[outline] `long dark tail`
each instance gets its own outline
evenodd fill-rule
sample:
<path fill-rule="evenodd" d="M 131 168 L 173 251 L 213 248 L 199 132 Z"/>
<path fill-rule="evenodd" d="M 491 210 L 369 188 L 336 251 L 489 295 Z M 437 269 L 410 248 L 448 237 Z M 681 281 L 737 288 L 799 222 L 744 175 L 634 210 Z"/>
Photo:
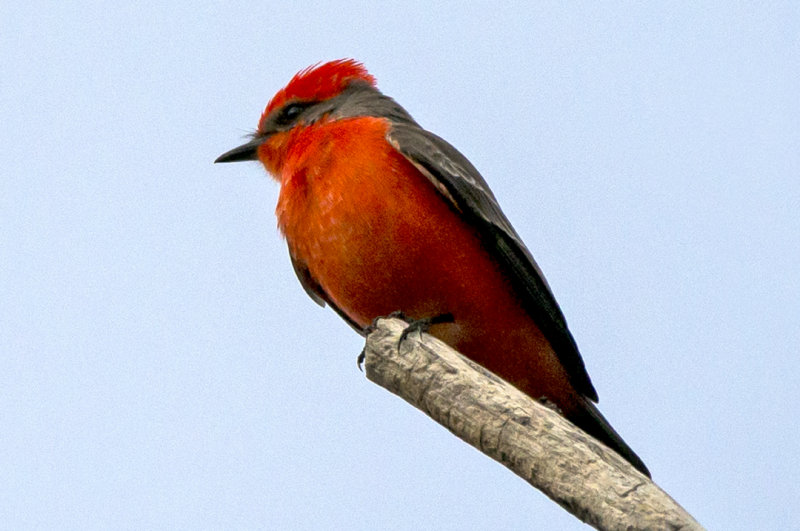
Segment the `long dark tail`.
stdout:
<path fill-rule="evenodd" d="M 651 477 L 649 470 L 638 456 L 624 441 L 600 412 L 595 405 L 588 400 L 585 400 L 585 408 L 574 410 L 566 415 L 568 419 L 583 430 L 608 446 L 629 462 L 634 467 L 648 477 Z"/>

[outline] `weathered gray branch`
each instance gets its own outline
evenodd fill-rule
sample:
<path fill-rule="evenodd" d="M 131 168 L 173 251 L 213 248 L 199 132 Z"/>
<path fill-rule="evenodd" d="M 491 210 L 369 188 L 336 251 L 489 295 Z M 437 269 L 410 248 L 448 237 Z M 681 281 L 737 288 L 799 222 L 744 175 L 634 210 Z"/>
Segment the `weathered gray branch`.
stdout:
<path fill-rule="evenodd" d="M 399 336 L 407 325 L 399 319 L 381 319 L 366 341 L 365 364 L 368 379 L 396 394 L 427 414 L 460 438 L 513 471 L 583 521 L 601 530 L 693 530 L 702 528 L 690 515 L 662 490 L 615 453 L 564 419 L 556 412 L 530 398 L 495 375 L 468 360 L 443 343 L 427 335 L 411 334 L 398 349 Z"/>

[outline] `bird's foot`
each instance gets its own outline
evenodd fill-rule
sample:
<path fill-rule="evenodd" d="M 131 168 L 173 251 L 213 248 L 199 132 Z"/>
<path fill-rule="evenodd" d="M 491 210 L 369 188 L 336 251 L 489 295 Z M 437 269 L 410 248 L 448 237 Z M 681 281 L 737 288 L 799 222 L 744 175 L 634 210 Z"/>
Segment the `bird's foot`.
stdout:
<path fill-rule="evenodd" d="M 415 320 L 406 320 L 409 322 L 409 326 L 402 331 L 398 343 L 398 350 L 404 341 L 407 339 L 408 335 L 416 331 L 422 333 L 428 331 L 430 327 L 437 324 L 450 323 L 454 323 L 454 316 L 450 313 L 444 313 L 439 315 Z"/>
<path fill-rule="evenodd" d="M 369 325 L 364 328 L 364 336 L 368 336 L 372 332 L 377 329 L 377 323 L 379 319 L 392 318 L 397 318 L 411 324 L 415 321 L 409 318 L 400 310 L 396 310 L 385 316 L 381 316 L 375 317 Z M 360 371 L 363 371 L 362 365 L 365 359 L 366 346 L 361 352 L 357 358 L 357 365 Z"/>
<path fill-rule="evenodd" d="M 398 318 L 410 324 L 402 332 L 398 341 L 398 352 L 403 342 L 407 339 L 408 335 L 416 331 L 421 333 L 427 332 L 430 327 L 437 324 L 450 323 L 454 323 L 454 316 L 450 313 L 445 313 L 431 317 L 419 319 L 413 319 L 406 316 L 403 312 L 398 310 L 393 312 L 386 316 L 380 316 L 375 318 L 364 330 L 364 336 L 368 335 L 377 328 L 377 320 L 385 318 Z M 357 358 L 357 365 L 359 370 L 363 372 L 362 366 L 365 360 L 366 350 L 366 346 L 361 352 Z"/>

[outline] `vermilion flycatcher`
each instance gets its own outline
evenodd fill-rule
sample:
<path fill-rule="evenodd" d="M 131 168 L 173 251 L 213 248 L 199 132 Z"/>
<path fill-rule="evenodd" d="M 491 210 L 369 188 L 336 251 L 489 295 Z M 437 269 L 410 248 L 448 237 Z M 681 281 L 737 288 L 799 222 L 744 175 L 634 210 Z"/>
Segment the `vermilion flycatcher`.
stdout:
<path fill-rule="evenodd" d="M 307 294 L 320 305 L 328 304 L 361 334 L 375 318 L 399 311 L 414 319 L 433 319 L 446 314 L 453 318 L 430 326 L 429 332 L 538 400 L 544 397 L 556 405 L 566 418 L 622 455 L 641 472 L 649 474 L 644 464 L 596 409 L 597 395 L 564 317 L 540 269 L 499 206 L 487 184 L 471 163 L 449 143 L 420 127 L 403 108 L 376 88 L 375 79 L 355 60 L 339 60 L 302 70 L 269 101 L 251 141 L 220 156 L 215 162 L 259 160 L 281 185 L 276 211 L 279 227 L 286 238 L 294 269 Z"/>

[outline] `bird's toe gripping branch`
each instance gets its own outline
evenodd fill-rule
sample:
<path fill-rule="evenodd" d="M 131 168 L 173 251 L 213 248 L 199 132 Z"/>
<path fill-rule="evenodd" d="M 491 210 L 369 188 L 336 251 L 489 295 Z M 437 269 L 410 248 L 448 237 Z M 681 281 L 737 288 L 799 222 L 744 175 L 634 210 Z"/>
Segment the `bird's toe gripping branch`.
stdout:
<path fill-rule="evenodd" d="M 398 351 L 408 335 L 416 331 L 422 333 L 427 332 L 430 327 L 437 324 L 450 323 L 454 323 L 454 316 L 450 313 L 445 313 L 430 317 L 419 319 L 410 318 L 401 311 L 397 310 L 386 316 L 380 316 L 375 318 L 364 330 L 366 336 L 377 328 L 377 320 L 385 318 L 397 318 L 407 322 L 409 326 L 405 328 L 401 334 L 398 343 Z M 363 349 L 357 358 L 357 365 L 360 371 L 363 371 L 362 366 L 365 359 L 365 349 Z"/>
<path fill-rule="evenodd" d="M 408 318 L 402 311 L 396 310 L 385 316 L 379 316 L 373 319 L 370 325 L 364 328 L 363 335 L 366 336 L 377 329 L 377 323 L 379 319 L 388 318 L 398 318 L 410 324 L 414 321 Z M 363 371 L 362 365 L 365 359 L 365 348 L 364 347 L 357 358 L 357 365 L 360 371 Z"/>
<path fill-rule="evenodd" d="M 439 315 L 415 320 L 409 320 L 409 325 L 401 334 L 398 343 L 398 350 L 409 334 L 417 331 L 421 333 L 427 332 L 430 327 L 437 324 L 452 323 L 454 322 L 454 316 L 450 313 L 444 313 Z"/>

